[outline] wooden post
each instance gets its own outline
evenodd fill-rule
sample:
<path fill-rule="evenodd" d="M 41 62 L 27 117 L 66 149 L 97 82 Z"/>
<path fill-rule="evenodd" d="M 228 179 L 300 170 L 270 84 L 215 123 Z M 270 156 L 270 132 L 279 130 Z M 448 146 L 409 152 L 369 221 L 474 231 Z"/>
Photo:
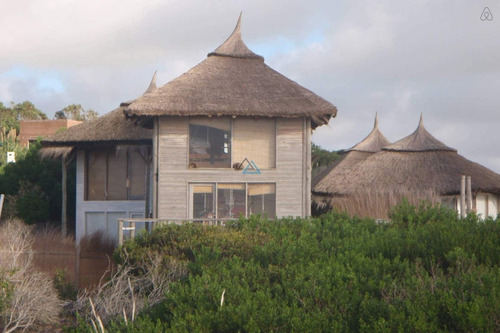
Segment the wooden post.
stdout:
<path fill-rule="evenodd" d="M 76 244 L 75 255 L 75 287 L 77 291 L 79 289 L 80 275 L 80 249 L 79 240 Z"/>
<path fill-rule="evenodd" d="M 466 184 L 467 206 L 467 214 L 471 213 L 472 211 L 472 200 L 471 181 L 471 176 L 467 176 L 466 180 L 467 186 Z"/>
<path fill-rule="evenodd" d="M 123 245 L 123 221 L 122 219 L 118 219 L 118 244 L 119 246 Z"/>
<path fill-rule="evenodd" d="M 64 155 L 62 158 L 62 200 L 61 221 L 61 232 L 63 237 L 67 237 L 67 165 L 66 158 Z"/>
<path fill-rule="evenodd" d="M 461 178 L 461 182 L 460 201 L 460 208 L 461 216 L 463 219 L 466 215 L 465 189 L 466 188 L 465 183 L 466 183 L 465 179 L 465 175 L 462 175 Z"/>
<path fill-rule="evenodd" d="M 0 194 L 0 218 L 1 220 L 1 216 L 3 208 L 4 196 L 5 198 L 4 194 Z"/>
<path fill-rule="evenodd" d="M 129 222 L 130 234 L 130 238 L 133 239 L 135 238 L 135 222 Z"/>

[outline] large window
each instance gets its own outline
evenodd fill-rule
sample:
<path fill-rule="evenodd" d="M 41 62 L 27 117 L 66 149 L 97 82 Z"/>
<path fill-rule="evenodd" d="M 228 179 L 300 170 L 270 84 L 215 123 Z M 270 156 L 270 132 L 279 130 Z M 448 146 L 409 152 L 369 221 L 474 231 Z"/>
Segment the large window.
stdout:
<path fill-rule="evenodd" d="M 147 162 L 149 154 L 149 148 L 146 146 L 119 146 L 89 150 L 86 154 L 85 181 L 85 200 L 97 201 L 112 200 L 144 200 L 146 188 L 147 167 Z"/>
<path fill-rule="evenodd" d="M 234 119 L 226 118 L 192 118 L 189 124 L 189 168 L 230 168 L 246 159 L 254 162 L 259 169 L 270 169 L 276 167 L 276 123 L 274 118 L 238 118 Z"/>
<path fill-rule="evenodd" d="M 209 183 L 205 184 L 191 184 L 191 217 L 195 219 L 212 218 L 237 218 L 241 215 L 245 217 L 252 215 L 264 215 L 270 218 L 276 218 L 276 187 L 274 183 Z"/>
<path fill-rule="evenodd" d="M 226 118 L 216 119 L 196 118 L 190 120 L 189 129 L 189 168 L 231 168 L 231 120 Z"/>

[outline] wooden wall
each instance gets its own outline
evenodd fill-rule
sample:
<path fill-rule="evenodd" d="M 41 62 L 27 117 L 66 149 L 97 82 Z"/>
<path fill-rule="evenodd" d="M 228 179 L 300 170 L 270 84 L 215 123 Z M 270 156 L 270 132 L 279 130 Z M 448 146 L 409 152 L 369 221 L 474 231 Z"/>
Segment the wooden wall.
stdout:
<path fill-rule="evenodd" d="M 310 121 L 304 118 L 281 118 L 276 120 L 276 168 L 270 169 L 262 169 L 260 174 L 243 174 L 242 170 L 226 169 L 188 169 L 189 155 L 189 119 L 185 118 L 160 117 L 156 119 L 154 139 L 154 146 L 158 156 L 155 163 L 157 170 L 157 187 L 154 192 L 157 193 L 157 217 L 164 218 L 189 218 L 189 183 L 233 182 L 252 183 L 269 182 L 276 183 L 276 211 L 277 217 L 288 216 L 305 216 L 310 215 L 310 136 L 311 132 Z"/>
<path fill-rule="evenodd" d="M 77 154 L 77 164 L 76 203 L 76 238 L 78 242 L 84 236 L 98 230 L 102 230 L 114 240 L 117 242 L 118 228 L 118 224 L 117 219 L 124 217 L 144 217 L 145 205 L 145 200 L 140 200 L 128 201 L 124 200 L 120 201 L 84 201 L 85 170 L 85 157 L 84 151 L 80 150 Z"/>

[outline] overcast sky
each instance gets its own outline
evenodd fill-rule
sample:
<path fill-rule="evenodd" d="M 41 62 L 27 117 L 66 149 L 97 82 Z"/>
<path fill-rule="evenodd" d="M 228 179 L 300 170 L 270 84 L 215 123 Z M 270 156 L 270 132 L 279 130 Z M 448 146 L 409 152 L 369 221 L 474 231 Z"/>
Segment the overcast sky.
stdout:
<path fill-rule="evenodd" d="M 333 150 L 349 148 L 364 138 L 372 128 L 375 112 L 379 112 L 379 128 L 390 141 L 398 140 L 414 131 L 423 112 L 425 127 L 435 136 L 467 158 L 500 172 L 500 0 L 400 1 L 374 1 L 234 0 L 192 1 L 140 0 L 0 0 L 0 101 L 5 104 L 29 100 L 50 117 L 69 104 L 78 104 L 103 114 L 117 107 L 120 102 L 135 98 L 145 91 L 154 72 L 158 70 L 157 84 L 163 85 L 199 63 L 230 35 L 241 10 L 243 39 L 252 51 L 263 56 L 268 65 L 338 106 L 338 116 L 314 132 L 313 141 L 326 149 Z M 481 15 L 486 6 L 490 9 L 493 20 L 481 20 Z"/>

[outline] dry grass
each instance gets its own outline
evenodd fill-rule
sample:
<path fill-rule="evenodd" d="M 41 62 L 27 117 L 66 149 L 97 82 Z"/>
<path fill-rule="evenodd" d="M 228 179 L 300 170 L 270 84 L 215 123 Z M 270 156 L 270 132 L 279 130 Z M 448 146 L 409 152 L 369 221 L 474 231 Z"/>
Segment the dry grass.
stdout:
<path fill-rule="evenodd" d="M 56 322 L 61 308 L 61 303 L 58 299 L 50 277 L 36 269 L 33 265 L 34 252 L 33 247 L 34 241 L 33 228 L 16 219 L 4 221 L 0 226 L 0 280 L 3 284 L 0 299 L 3 305 L 0 311 L 0 327 L 4 333 L 25 330 Z"/>
<path fill-rule="evenodd" d="M 423 200 L 431 202 L 432 204 L 441 203 L 441 197 L 434 191 L 431 190 L 427 191 L 395 191 L 387 193 L 381 193 L 369 191 L 348 196 L 324 197 L 322 198 L 316 197 L 315 202 L 317 210 L 324 212 L 333 209 L 340 211 L 345 211 L 351 216 L 366 217 L 378 219 L 387 219 L 390 209 L 400 203 L 405 198 L 410 204 L 417 205 Z"/>

